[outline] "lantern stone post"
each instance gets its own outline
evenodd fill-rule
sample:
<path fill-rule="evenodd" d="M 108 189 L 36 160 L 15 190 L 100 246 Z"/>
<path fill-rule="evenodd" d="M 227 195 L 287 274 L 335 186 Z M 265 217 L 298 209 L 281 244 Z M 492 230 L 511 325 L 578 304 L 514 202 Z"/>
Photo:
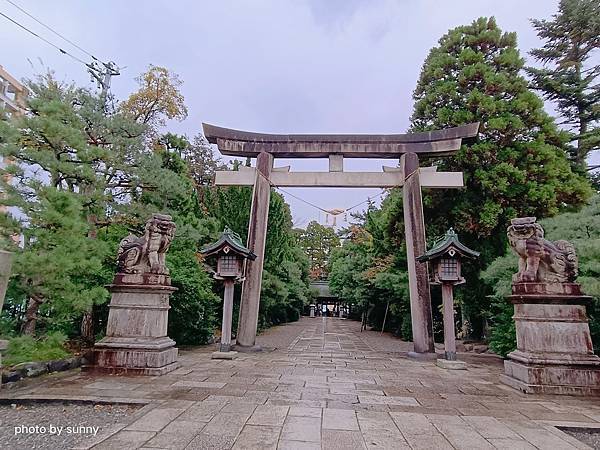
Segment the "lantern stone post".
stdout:
<path fill-rule="evenodd" d="M 462 284 L 466 281 L 461 274 L 461 261 L 462 257 L 474 258 L 479 256 L 478 252 L 470 249 L 460 242 L 456 233 L 451 227 L 446 233 L 444 237 L 436 241 L 431 249 L 416 259 L 420 262 L 429 262 L 431 266 L 431 284 L 441 284 L 443 306 L 444 338 L 445 353 L 443 359 L 437 359 L 436 366 L 447 369 L 466 369 L 466 363 L 456 360 L 456 354 L 453 285 Z"/>
<path fill-rule="evenodd" d="M 235 281 L 231 278 L 224 278 L 224 292 L 223 315 L 222 322 L 221 341 L 219 347 L 219 352 L 223 352 L 226 353 L 231 351 L 231 333 L 232 323 L 233 307 L 234 285 Z"/>
<path fill-rule="evenodd" d="M 247 259 L 252 261 L 256 259 L 256 255 L 247 248 L 242 245 L 240 236 L 227 227 L 226 227 L 218 240 L 200 251 L 205 258 L 216 257 L 216 270 L 213 275 L 215 279 L 224 281 L 224 296 L 221 341 L 217 351 L 213 353 L 212 359 L 232 359 L 236 357 L 237 352 L 231 351 L 232 343 L 231 335 L 233 308 L 234 286 L 236 282 L 243 281 L 243 272 L 244 260 Z"/>

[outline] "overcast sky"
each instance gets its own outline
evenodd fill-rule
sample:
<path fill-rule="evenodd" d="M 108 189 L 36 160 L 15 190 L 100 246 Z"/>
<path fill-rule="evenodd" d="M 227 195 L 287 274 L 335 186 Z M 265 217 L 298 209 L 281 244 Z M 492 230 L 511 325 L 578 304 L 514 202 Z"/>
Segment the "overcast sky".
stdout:
<path fill-rule="evenodd" d="M 151 64 L 164 66 L 180 75 L 189 115 L 185 122 L 170 124 L 170 130 L 192 136 L 200 132 L 202 122 L 257 132 L 290 133 L 396 133 L 406 131 L 412 110 L 412 94 L 423 62 L 429 50 L 448 29 L 468 23 L 481 16 L 495 16 L 502 30 L 517 32 L 521 54 L 541 44 L 529 22 L 529 18 L 548 18 L 556 12 L 558 0 L 371 0 L 123 1 L 11 0 L 102 60 L 112 60 L 125 68 L 113 83 L 113 92 L 122 99 L 136 88 L 134 78 Z M 55 71 L 59 79 L 87 85 L 91 82 L 83 66 L 0 17 L 0 64 L 18 79 L 27 78 L 48 68 Z M 289 189 L 295 194 L 327 209 L 348 207 L 380 192 L 372 189 Z M 4 0 L 0 0 L 1 11 L 86 61 L 87 57 L 43 28 Z M 326 220 L 317 210 L 288 196 L 295 223 L 302 226 L 314 219 Z M 291 161 L 292 170 L 326 170 L 327 162 L 320 160 Z M 381 170 L 381 161 L 350 160 L 345 163 L 348 170 Z M 276 165 L 286 165 L 289 161 L 276 161 Z"/>

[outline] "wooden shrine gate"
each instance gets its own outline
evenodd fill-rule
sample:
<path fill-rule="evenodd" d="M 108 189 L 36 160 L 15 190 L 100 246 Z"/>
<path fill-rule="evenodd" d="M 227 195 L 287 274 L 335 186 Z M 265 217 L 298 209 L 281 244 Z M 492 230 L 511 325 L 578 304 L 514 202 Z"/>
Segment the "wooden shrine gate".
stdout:
<path fill-rule="evenodd" d="M 437 172 L 436 167 L 419 167 L 419 157 L 438 157 L 451 155 L 460 149 L 463 138 L 473 138 L 478 134 L 479 123 L 472 124 L 441 130 L 406 134 L 378 135 L 290 135 L 252 133 L 203 124 L 204 133 L 209 142 L 215 144 L 223 155 L 256 158 L 255 167 L 240 167 L 240 171 L 217 171 L 214 185 L 231 186 L 253 186 L 253 191 L 247 247 L 257 255 L 256 260 L 247 262 L 246 279 L 243 286 L 237 335 L 238 346 L 252 350 L 255 346 L 271 185 L 282 187 L 326 187 L 403 188 L 403 198 L 413 339 L 415 354 L 434 353 L 431 301 L 427 265 L 416 261 L 416 257 L 425 253 L 426 247 L 421 188 L 463 188 L 463 172 Z M 274 158 L 329 158 L 329 172 L 291 172 L 289 167 L 274 168 Z M 373 158 L 400 159 L 399 167 L 383 167 L 383 172 L 343 172 L 343 158 Z"/>

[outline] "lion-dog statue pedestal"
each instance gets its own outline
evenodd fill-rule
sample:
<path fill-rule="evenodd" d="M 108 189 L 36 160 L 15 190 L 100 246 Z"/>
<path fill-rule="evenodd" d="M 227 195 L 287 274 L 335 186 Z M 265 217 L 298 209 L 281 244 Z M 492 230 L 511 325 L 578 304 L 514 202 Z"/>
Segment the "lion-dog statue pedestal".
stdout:
<path fill-rule="evenodd" d="M 600 395 L 600 358 L 594 355 L 586 311 L 586 304 L 592 299 L 582 293 L 580 285 L 575 282 L 578 270 L 578 262 L 574 247 L 571 243 L 563 240 L 552 242 L 544 239 L 544 231 L 533 217 L 513 219 L 508 230 L 509 243 L 519 257 L 519 271 L 513 276 L 512 293 L 509 299 L 514 305 L 514 316 L 517 338 L 517 350 L 511 352 L 504 363 L 505 373 L 501 378 L 503 382 L 526 393 L 578 395 Z"/>
<path fill-rule="evenodd" d="M 108 319 L 106 337 L 96 344 L 94 350 L 95 365 L 93 370 L 111 373 L 147 375 L 161 375 L 176 369 L 178 352 L 174 341 L 167 336 L 169 297 L 177 288 L 172 287 L 168 270 L 165 265 L 165 255 L 174 236 L 175 224 L 169 215 L 154 214 L 146 223 L 144 237 L 129 235 L 121 241 L 118 252 L 117 273 L 112 284 L 108 286 L 112 294 Z"/>

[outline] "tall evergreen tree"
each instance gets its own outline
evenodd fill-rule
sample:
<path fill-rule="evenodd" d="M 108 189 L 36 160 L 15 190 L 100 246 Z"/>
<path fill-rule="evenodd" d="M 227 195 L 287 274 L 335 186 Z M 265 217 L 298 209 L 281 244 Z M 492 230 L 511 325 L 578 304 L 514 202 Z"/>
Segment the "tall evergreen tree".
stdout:
<path fill-rule="evenodd" d="M 481 18 L 469 24 L 450 30 L 430 52 L 423 66 L 414 95 L 415 104 L 410 129 L 418 131 L 452 127 L 471 122 L 481 122 L 477 143 L 463 146 L 453 157 L 434 162 L 443 170 L 463 171 L 466 188 L 461 190 L 437 190 L 428 194 L 424 202 L 429 236 L 439 236 L 451 226 L 455 227 L 466 244 L 481 251 L 481 259 L 466 267 L 468 282 L 464 294 L 471 319 L 481 331 L 481 311 L 485 309 L 486 293 L 483 286 L 476 281 L 479 270 L 505 251 L 505 231 L 510 219 L 519 215 L 545 217 L 554 215 L 562 209 L 583 204 L 591 196 L 591 189 L 586 178 L 573 172 L 562 148 L 564 140 L 551 117 L 544 111 L 542 100 L 529 90 L 526 79 L 519 74 L 525 62 L 518 53 L 516 33 L 503 33 L 492 18 Z"/>
<path fill-rule="evenodd" d="M 561 149 L 561 137 L 551 117 L 543 111 L 543 102 L 528 89 L 526 80 L 519 74 L 525 61 L 519 55 L 515 33 L 502 33 L 493 18 L 480 18 L 470 25 L 458 27 L 450 31 L 439 40 L 439 45 L 431 50 L 424 64 L 414 95 L 415 104 L 410 129 L 417 131 L 451 127 L 471 122 L 481 122 L 479 140 L 474 145 L 464 145 L 455 156 L 438 162 L 441 168 L 465 172 L 465 190 L 438 190 L 428 200 L 429 218 L 436 218 L 440 226 L 437 232 L 442 233 L 450 223 L 474 237 L 502 236 L 509 219 L 518 215 L 531 215 L 542 217 L 555 214 L 562 208 L 569 205 L 580 205 L 592 194 L 586 179 L 573 173 Z"/>
<path fill-rule="evenodd" d="M 598 58 L 600 54 L 600 3 L 596 0 L 560 0 L 558 13 L 550 20 L 532 20 L 533 25 L 544 44 L 541 48 L 534 49 L 529 53 L 544 66 L 540 68 L 529 67 L 526 69 L 532 80 L 532 87 L 542 92 L 544 98 L 554 102 L 563 124 L 567 126 L 571 136 L 569 141 L 577 143 L 568 147 L 575 163 L 581 168 L 585 167 L 586 159 L 590 152 L 600 149 L 600 84 L 598 80 L 600 73 L 600 64 Z"/>

